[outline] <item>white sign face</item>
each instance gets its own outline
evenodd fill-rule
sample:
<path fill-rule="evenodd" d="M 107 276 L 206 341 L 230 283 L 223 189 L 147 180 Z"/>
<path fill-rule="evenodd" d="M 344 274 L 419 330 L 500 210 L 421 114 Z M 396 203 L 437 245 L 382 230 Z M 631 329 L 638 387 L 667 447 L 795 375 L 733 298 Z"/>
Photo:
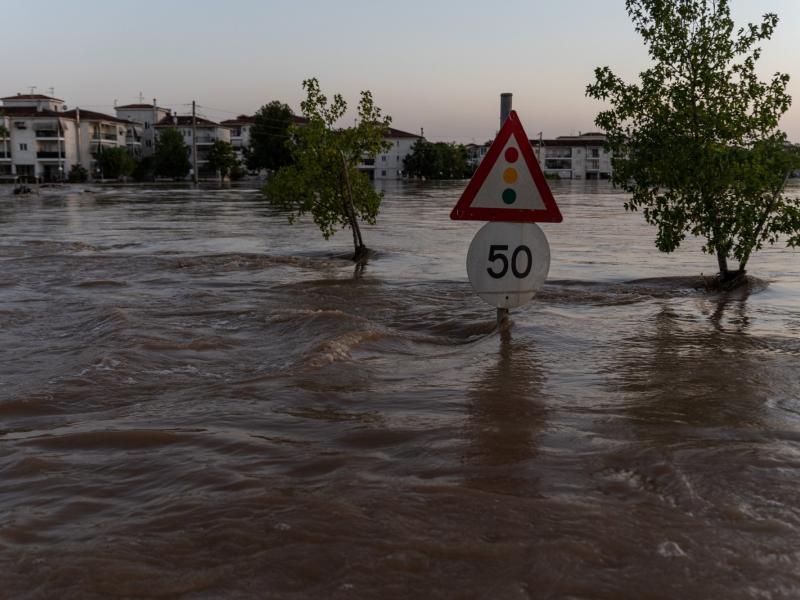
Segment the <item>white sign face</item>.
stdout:
<path fill-rule="evenodd" d="M 548 242 L 540 227 L 534 223 L 489 222 L 478 231 L 470 245 L 467 257 L 467 273 L 474 290 L 486 302 L 498 308 L 515 308 L 527 303 L 542 286 L 548 274 L 550 263 L 550 251 Z"/>
<path fill-rule="evenodd" d="M 502 152 L 486 177 L 480 189 L 469 207 L 471 208 L 547 210 L 545 204 L 521 153 L 517 141 L 514 136 L 510 136 Z"/>

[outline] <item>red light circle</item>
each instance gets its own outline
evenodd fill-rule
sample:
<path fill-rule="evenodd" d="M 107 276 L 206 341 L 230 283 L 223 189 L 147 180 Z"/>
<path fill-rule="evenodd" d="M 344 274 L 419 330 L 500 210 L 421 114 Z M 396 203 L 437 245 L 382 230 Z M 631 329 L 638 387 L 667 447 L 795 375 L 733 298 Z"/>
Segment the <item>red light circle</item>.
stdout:
<path fill-rule="evenodd" d="M 504 156 L 506 161 L 512 163 L 516 162 L 518 158 L 519 154 L 518 150 L 514 147 L 510 147 L 505 150 Z"/>

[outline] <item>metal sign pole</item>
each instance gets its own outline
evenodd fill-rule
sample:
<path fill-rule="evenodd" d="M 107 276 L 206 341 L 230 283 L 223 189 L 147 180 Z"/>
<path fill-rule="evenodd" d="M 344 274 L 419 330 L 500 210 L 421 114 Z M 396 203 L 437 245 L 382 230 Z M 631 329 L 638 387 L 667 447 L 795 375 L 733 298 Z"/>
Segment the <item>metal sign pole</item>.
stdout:
<path fill-rule="evenodd" d="M 500 127 L 502 130 L 502 127 L 509 115 L 512 109 L 512 105 L 513 97 L 512 93 L 501 93 L 500 98 Z M 503 322 L 507 320 L 509 316 L 509 308 L 496 308 L 496 317 L 497 327 L 501 326 Z"/>

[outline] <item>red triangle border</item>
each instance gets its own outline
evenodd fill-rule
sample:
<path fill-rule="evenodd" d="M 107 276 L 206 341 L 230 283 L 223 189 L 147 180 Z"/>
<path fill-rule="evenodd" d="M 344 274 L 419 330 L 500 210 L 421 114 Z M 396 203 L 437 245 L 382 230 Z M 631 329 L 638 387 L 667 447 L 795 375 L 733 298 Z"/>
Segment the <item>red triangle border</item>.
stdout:
<path fill-rule="evenodd" d="M 483 160 L 468 184 L 450 215 L 451 220 L 470 220 L 516 222 L 562 222 L 563 218 L 535 156 L 530 142 L 515 111 L 511 111 Z M 545 209 L 534 210 L 528 209 L 471 207 L 471 205 L 498 159 L 508 140 L 513 134 L 529 171 L 545 206 Z"/>

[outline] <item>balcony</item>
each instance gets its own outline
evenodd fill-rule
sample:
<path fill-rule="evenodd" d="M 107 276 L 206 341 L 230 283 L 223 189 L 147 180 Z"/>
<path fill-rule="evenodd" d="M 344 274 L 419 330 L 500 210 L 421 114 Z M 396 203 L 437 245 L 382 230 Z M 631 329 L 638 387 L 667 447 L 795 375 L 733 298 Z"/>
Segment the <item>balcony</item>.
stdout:
<path fill-rule="evenodd" d="M 55 130 L 36 130 L 35 135 L 37 139 L 63 139 L 63 132 Z"/>
<path fill-rule="evenodd" d="M 195 140 L 197 144 L 212 144 L 216 142 L 217 138 L 213 136 L 196 136 Z"/>
<path fill-rule="evenodd" d="M 37 151 L 37 158 L 42 159 L 61 159 L 65 158 L 65 153 L 56 151 Z"/>
<path fill-rule="evenodd" d="M 545 161 L 545 169 L 568 170 L 572 168 L 572 163 L 571 159 L 555 159 L 547 158 Z"/>
<path fill-rule="evenodd" d="M 6 152 L 0 151 L 0 160 L 11 160 L 11 154 Z"/>
<path fill-rule="evenodd" d="M 100 135 L 94 133 L 91 138 L 92 141 L 117 141 L 117 133 L 104 133 Z"/>

